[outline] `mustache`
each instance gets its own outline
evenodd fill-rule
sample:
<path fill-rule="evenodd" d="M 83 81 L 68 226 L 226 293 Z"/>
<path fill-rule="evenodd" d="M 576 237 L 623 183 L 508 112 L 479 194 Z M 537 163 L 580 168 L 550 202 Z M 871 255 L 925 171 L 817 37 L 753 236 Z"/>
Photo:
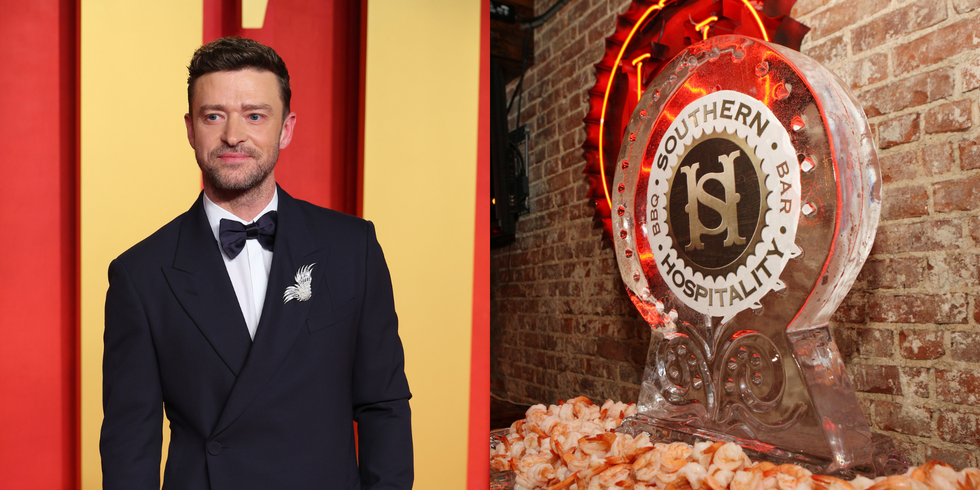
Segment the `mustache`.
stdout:
<path fill-rule="evenodd" d="M 215 159 L 226 153 L 238 153 L 246 155 L 252 158 L 258 159 L 260 157 L 260 153 L 253 148 L 240 144 L 232 147 L 227 145 L 223 145 L 213 150 L 209 154 L 209 159 Z"/>

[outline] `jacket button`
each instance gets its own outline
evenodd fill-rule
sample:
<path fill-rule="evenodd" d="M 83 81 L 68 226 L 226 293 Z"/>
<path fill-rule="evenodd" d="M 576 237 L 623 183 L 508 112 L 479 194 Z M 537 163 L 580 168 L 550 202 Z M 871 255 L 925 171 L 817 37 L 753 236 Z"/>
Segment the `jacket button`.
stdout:
<path fill-rule="evenodd" d="M 213 441 L 209 443 L 207 448 L 208 452 L 212 455 L 218 455 L 221 451 L 222 447 L 221 444 L 216 441 Z"/>

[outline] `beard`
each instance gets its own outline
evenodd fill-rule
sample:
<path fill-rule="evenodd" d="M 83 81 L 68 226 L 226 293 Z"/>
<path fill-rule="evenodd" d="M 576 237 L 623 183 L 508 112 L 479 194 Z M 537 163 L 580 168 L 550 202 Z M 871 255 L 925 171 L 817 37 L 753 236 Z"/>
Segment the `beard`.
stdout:
<path fill-rule="evenodd" d="M 198 164 L 201 169 L 204 180 L 213 188 L 217 190 L 241 192 L 250 190 L 260 184 L 272 173 L 278 158 L 279 149 L 277 144 L 268 155 L 264 155 L 256 149 L 242 145 L 234 147 L 224 145 L 213 150 L 207 155 L 197 155 Z M 236 169 L 225 169 L 218 158 L 222 155 L 231 152 L 245 154 L 253 159 L 255 163 Z"/>

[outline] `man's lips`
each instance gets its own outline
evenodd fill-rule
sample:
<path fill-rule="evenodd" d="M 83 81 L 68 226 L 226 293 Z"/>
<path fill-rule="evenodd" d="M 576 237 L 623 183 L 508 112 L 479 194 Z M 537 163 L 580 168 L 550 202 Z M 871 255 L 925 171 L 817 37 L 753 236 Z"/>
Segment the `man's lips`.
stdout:
<path fill-rule="evenodd" d="M 233 152 L 229 152 L 218 155 L 218 159 L 219 158 L 224 161 L 231 162 L 243 161 L 251 158 L 248 154 L 242 153 Z"/>

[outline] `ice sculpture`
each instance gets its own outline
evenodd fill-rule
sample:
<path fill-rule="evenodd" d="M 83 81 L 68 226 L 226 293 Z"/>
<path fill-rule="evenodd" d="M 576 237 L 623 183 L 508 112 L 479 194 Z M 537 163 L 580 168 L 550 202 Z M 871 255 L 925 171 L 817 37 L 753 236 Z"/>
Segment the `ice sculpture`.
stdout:
<path fill-rule="evenodd" d="M 886 438 L 873 438 L 828 327 L 829 319 L 850 288 L 871 248 L 880 212 L 879 167 L 867 119 L 852 95 L 832 73 L 802 54 L 782 46 L 735 35 L 715 37 L 689 47 L 668 64 L 646 88 L 632 116 L 621 147 L 613 189 L 613 234 L 619 267 L 632 301 L 654 329 L 638 404 L 643 415 L 625 424 L 623 430 L 645 430 L 679 438 L 698 436 L 735 441 L 770 458 L 801 463 L 820 473 L 879 474 L 900 471 L 905 461 Z"/>

